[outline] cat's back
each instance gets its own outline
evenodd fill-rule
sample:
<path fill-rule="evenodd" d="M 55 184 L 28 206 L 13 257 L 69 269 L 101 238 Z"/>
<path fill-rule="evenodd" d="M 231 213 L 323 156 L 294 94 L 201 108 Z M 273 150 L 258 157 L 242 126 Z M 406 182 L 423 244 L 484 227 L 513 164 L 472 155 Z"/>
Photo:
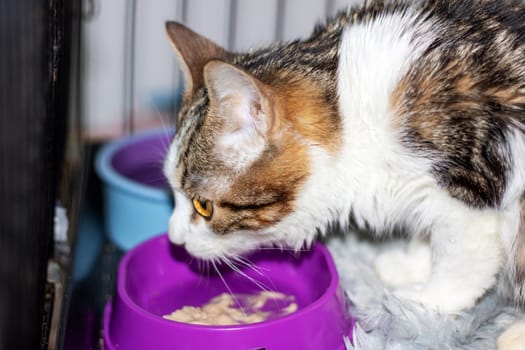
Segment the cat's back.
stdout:
<path fill-rule="evenodd" d="M 523 132 L 525 128 L 525 14 L 525 8 L 517 1 L 438 0 L 434 1 L 418 1 L 411 4 L 403 2 L 373 2 L 371 6 L 347 12 L 335 22 L 346 22 L 341 33 L 337 79 L 339 97 L 339 107 L 349 129 L 362 128 L 383 131 L 385 138 L 395 135 L 406 152 L 431 161 L 430 171 L 437 181 L 452 196 L 477 208 L 501 206 L 510 200 L 505 198 L 514 177 L 521 176 L 511 169 L 517 157 L 524 156 L 513 151 L 523 149 Z"/>

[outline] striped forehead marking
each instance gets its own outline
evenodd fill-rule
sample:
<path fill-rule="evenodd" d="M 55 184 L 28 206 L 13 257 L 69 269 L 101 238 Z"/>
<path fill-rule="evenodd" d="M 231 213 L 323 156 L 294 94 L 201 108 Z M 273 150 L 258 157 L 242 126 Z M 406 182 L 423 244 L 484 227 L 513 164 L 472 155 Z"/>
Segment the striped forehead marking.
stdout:
<path fill-rule="evenodd" d="M 179 179 L 180 188 L 184 188 L 187 175 L 188 163 L 190 148 L 189 146 L 202 126 L 207 112 L 208 98 L 203 89 L 201 89 L 197 94 L 195 99 L 191 102 L 191 104 L 186 111 L 182 110 L 183 115 L 181 115 L 180 122 L 181 125 L 175 141 L 176 153 L 176 157 L 175 157 L 177 173 L 182 174 Z M 182 167 L 184 171 L 179 171 L 177 170 Z"/>

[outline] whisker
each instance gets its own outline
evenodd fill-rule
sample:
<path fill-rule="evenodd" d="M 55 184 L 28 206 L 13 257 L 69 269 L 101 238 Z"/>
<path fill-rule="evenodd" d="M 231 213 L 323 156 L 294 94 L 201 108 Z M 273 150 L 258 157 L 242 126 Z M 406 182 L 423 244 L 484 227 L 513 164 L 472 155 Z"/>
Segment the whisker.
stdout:
<path fill-rule="evenodd" d="M 148 174 L 149 176 L 143 180 L 141 180 L 145 183 L 152 184 L 157 184 L 161 183 L 165 184 L 167 182 L 165 177 L 162 172 L 162 169 L 155 164 L 154 167 L 155 170 L 158 170 L 158 173 L 152 173 Z M 146 164 L 146 168 L 148 165 L 152 165 L 150 164 Z"/>
<path fill-rule="evenodd" d="M 155 117 L 157 117 L 160 122 L 160 124 L 164 131 L 164 135 L 165 137 L 161 140 L 165 143 L 162 146 L 165 148 L 161 151 L 165 152 L 169 147 L 171 143 L 169 136 L 171 132 L 171 128 L 167 125 L 167 121 L 163 118 L 163 114 L 160 110 L 160 109 L 156 103 L 154 103 L 153 105 L 152 103 L 153 110 Z"/>
<path fill-rule="evenodd" d="M 224 256 L 222 256 L 221 259 L 224 263 L 234 271 L 244 277 L 256 286 L 263 291 L 275 291 L 276 289 L 274 284 L 272 280 L 265 274 L 255 268 L 254 271 L 261 274 L 261 276 L 266 277 L 272 284 L 274 288 L 275 289 L 272 289 L 268 286 L 262 282 L 255 279 L 244 272 L 231 261 L 231 260 Z M 245 266 L 252 268 L 253 268 L 254 264 L 248 264 Z"/>
<path fill-rule="evenodd" d="M 203 274 L 207 277 L 209 277 L 209 262 L 206 260 L 201 260 L 201 264 L 203 269 Z"/>
<path fill-rule="evenodd" d="M 194 264 L 196 264 L 197 269 L 199 273 L 199 277 L 197 282 L 197 286 L 200 286 L 204 281 L 202 264 L 202 260 L 198 259 L 196 259 L 192 256 L 190 256 L 190 260 L 188 261 L 188 265 L 190 266 Z"/>
<path fill-rule="evenodd" d="M 261 250 L 262 251 L 267 250 L 274 251 L 293 252 L 306 252 L 310 251 L 309 249 L 305 248 L 296 249 L 292 248 L 278 247 L 258 247 L 257 250 Z"/>
<path fill-rule="evenodd" d="M 265 277 L 267 277 L 266 276 L 263 271 L 264 270 L 268 271 L 270 270 L 266 268 L 264 269 L 258 266 L 245 257 L 240 256 L 236 256 L 231 258 L 238 263 L 246 267 L 251 269 L 259 275 Z"/>
<path fill-rule="evenodd" d="M 155 148 L 155 149 L 152 150 L 156 153 L 155 156 L 156 161 L 151 164 L 153 167 L 157 167 L 162 170 L 164 161 L 172 142 L 171 138 L 172 132 L 168 129 L 163 131 L 163 135 L 162 133 L 160 141 L 161 145 L 157 144 Z"/>
<path fill-rule="evenodd" d="M 170 123 L 169 125 L 168 122 L 161 111 L 158 105 L 156 103 L 152 105 L 152 110 L 155 117 L 159 120 L 161 128 L 162 128 L 163 132 L 161 135 L 160 141 L 161 145 L 157 151 L 159 155 L 159 164 L 161 167 L 164 160 L 164 156 L 166 155 L 169 148 L 172 142 L 173 127 Z"/>
<path fill-rule="evenodd" d="M 246 313 L 242 305 L 239 301 L 238 299 L 232 291 L 230 287 L 220 272 L 220 271 L 216 265 L 214 260 L 210 260 L 210 261 L 212 265 L 219 277 L 222 281 L 224 285 L 230 294 L 232 298 L 244 315 L 246 315 Z"/>

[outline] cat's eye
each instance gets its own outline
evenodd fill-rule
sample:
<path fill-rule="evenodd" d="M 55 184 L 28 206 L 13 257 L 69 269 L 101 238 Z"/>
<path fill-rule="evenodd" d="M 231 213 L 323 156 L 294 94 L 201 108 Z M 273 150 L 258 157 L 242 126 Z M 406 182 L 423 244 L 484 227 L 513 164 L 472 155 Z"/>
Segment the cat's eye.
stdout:
<path fill-rule="evenodd" d="M 197 198 L 193 198 L 193 200 L 192 200 L 194 208 L 199 215 L 206 219 L 210 219 L 213 213 L 213 204 L 211 201 L 207 200 L 201 200 Z"/>

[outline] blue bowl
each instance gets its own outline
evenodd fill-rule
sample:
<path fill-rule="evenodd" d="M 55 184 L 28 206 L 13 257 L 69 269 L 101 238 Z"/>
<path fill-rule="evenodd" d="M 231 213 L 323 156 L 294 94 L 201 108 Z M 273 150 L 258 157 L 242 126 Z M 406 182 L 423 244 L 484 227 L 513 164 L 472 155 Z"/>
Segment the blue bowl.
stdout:
<path fill-rule="evenodd" d="M 168 222 L 174 206 L 173 197 L 162 172 L 162 166 L 165 155 L 173 137 L 174 130 L 163 128 L 138 133 L 131 136 L 115 140 L 103 146 L 96 155 L 95 164 L 96 171 L 103 183 L 104 211 L 104 223 L 106 232 L 110 240 L 119 248 L 126 251 L 140 243 L 168 229 Z"/>

